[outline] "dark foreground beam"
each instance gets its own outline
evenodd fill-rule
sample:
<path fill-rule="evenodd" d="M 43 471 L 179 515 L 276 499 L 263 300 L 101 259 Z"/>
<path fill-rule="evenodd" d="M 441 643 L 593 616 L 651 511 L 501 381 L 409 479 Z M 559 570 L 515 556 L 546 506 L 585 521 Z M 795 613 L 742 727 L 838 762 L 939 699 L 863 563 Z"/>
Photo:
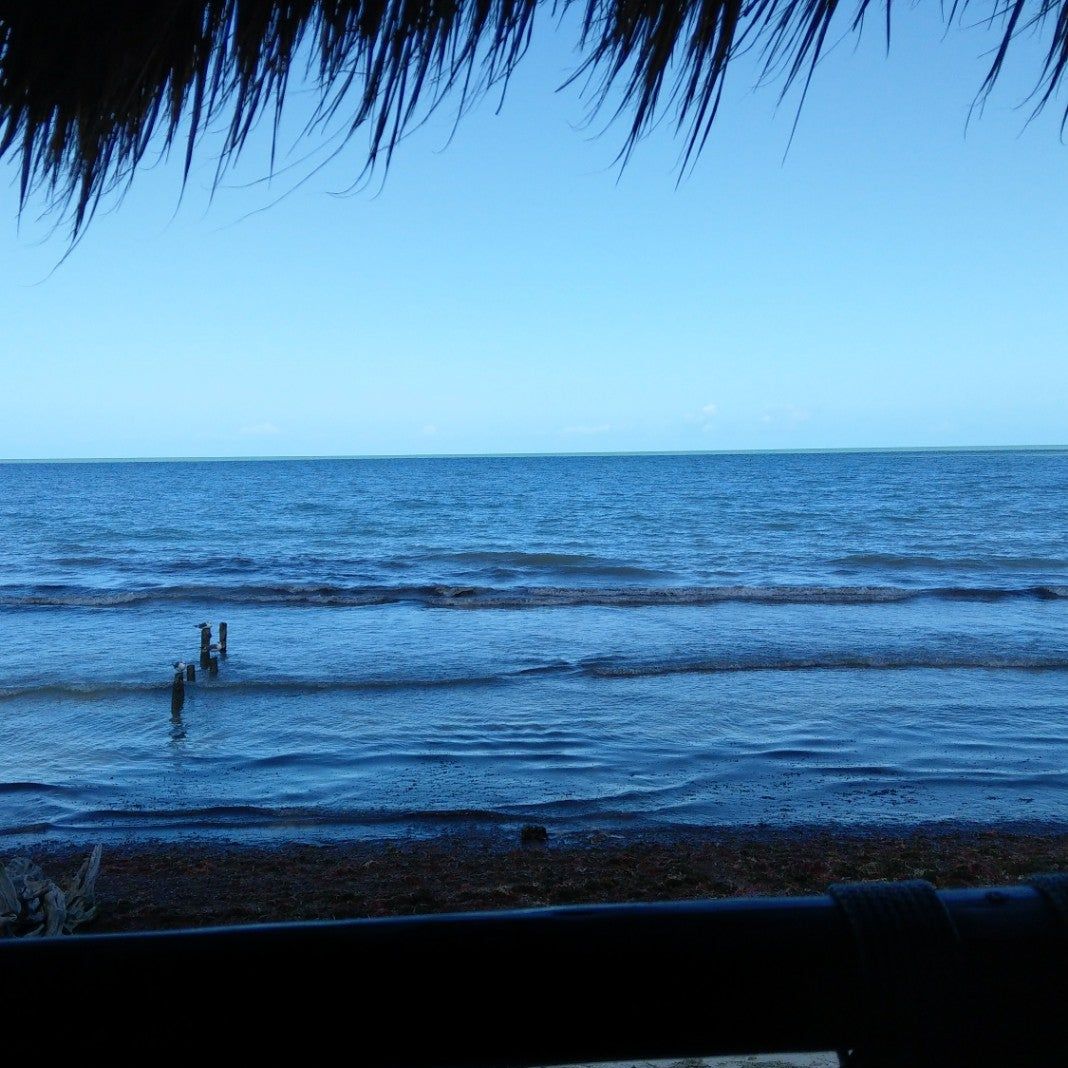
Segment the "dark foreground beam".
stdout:
<path fill-rule="evenodd" d="M 300 1056 L 302 1062 L 335 1049 L 357 1066 L 543 1065 L 615 1059 L 677 1058 L 725 1053 L 847 1048 L 861 1039 L 867 1006 L 862 964 L 845 917 L 830 897 L 575 908 L 0 942 L 0 990 L 5 991 L 6 1049 L 16 1034 L 37 1052 L 205 1056 Z M 960 936 L 963 960 L 961 996 L 973 1065 L 1066 1064 L 1067 963 L 1063 928 L 1050 901 L 1029 887 L 946 892 L 940 896 Z"/>

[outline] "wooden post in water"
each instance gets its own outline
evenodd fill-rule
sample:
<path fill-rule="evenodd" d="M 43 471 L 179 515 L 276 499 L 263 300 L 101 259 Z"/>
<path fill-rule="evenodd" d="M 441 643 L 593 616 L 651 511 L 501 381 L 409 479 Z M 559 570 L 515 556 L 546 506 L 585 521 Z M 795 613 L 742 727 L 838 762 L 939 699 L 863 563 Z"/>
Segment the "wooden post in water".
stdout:
<path fill-rule="evenodd" d="M 219 660 L 218 656 L 211 656 L 209 659 L 209 676 L 214 677 L 218 676 L 219 666 Z"/>
<path fill-rule="evenodd" d="M 176 667 L 172 684 L 171 699 L 171 705 L 172 715 L 177 715 L 181 710 L 184 704 L 185 690 L 184 665 L 178 664 Z"/>
<path fill-rule="evenodd" d="M 211 656 L 211 625 L 207 623 L 198 624 L 201 633 L 200 646 L 200 666 L 203 670 L 209 668 Z"/>
<path fill-rule="evenodd" d="M 226 622 L 219 622 L 219 639 L 218 646 L 220 655 L 224 658 L 227 656 L 227 642 L 228 626 Z"/>
<path fill-rule="evenodd" d="M 190 663 L 186 665 L 186 681 L 191 682 L 196 682 L 196 668 L 194 664 Z"/>

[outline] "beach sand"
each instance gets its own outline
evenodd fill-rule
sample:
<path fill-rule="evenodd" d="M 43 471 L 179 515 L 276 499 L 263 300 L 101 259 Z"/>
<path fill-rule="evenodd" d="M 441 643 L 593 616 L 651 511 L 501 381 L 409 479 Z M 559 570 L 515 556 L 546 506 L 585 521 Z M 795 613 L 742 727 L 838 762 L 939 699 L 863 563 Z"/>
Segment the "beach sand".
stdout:
<path fill-rule="evenodd" d="M 489 838 L 441 838 L 429 841 L 356 842 L 324 845 L 291 844 L 260 846 L 194 841 L 106 845 L 97 890 L 99 913 L 87 931 L 106 932 L 286 921 L 369 917 L 576 904 L 821 893 L 830 882 L 924 877 L 940 887 L 1011 884 L 1035 872 L 1068 870 L 1068 833 L 957 832 L 880 834 L 727 832 L 667 839 L 634 838 L 596 834 L 522 847 L 513 836 Z M 28 851 L 53 875 L 72 873 L 88 850 L 83 844 Z"/>

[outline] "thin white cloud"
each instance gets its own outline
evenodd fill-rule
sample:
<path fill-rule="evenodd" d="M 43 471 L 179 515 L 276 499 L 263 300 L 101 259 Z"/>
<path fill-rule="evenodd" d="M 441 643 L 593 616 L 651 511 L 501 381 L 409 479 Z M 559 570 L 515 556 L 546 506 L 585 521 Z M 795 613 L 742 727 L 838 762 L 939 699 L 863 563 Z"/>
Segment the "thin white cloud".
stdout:
<path fill-rule="evenodd" d="M 611 424 L 598 424 L 596 425 L 576 425 L 563 428 L 560 432 L 565 435 L 597 435 L 609 432 L 613 429 Z"/>
<path fill-rule="evenodd" d="M 702 428 L 707 424 L 710 419 L 714 419 L 719 413 L 719 408 L 717 404 L 711 402 L 702 406 L 699 410 L 686 412 L 683 416 L 683 420 L 688 423 L 699 424 Z"/>
<path fill-rule="evenodd" d="M 767 408 L 761 416 L 761 422 L 768 424 L 773 424 L 790 426 L 811 420 L 811 411 L 803 407 L 788 404 L 786 405 L 778 405 Z"/>
<path fill-rule="evenodd" d="M 685 413 L 683 417 L 684 422 L 691 424 L 698 430 L 702 432 L 708 432 L 718 430 L 715 420 L 719 413 L 719 408 L 717 404 L 711 402 L 704 405 L 698 410 Z"/>
<path fill-rule="evenodd" d="M 429 436 L 434 435 L 438 433 L 438 427 L 434 424 L 425 424 L 422 429 L 422 434 Z"/>
<path fill-rule="evenodd" d="M 258 423 L 249 425 L 241 428 L 240 434 L 244 436 L 260 437 L 277 435 L 280 432 L 279 427 L 273 423 L 268 421 Z"/>

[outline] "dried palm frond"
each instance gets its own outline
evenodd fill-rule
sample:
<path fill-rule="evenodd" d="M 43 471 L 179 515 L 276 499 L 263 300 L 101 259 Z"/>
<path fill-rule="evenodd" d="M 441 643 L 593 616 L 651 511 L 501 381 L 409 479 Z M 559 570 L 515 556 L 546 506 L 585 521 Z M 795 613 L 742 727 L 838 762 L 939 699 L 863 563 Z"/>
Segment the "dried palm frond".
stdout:
<path fill-rule="evenodd" d="M 257 119 L 266 113 L 277 122 L 294 75 L 316 90 L 318 103 L 307 131 L 322 133 L 328 123 L 339 123 L 345 137 L 363 128 L 369 137 L 367 165 L 387 160 L 417 116 L 452 92 L 461 106 L 477 92 L 508 78 L 528 46 L 538 6 L 559 14 L 581 4 L 580 72 L 593 77 L 596 100 L 614 100 L 630 120 L 624 156 L 660 114 L 671 113 L 682 136 L 686 161 L 701 149 L 718 110 L 727 68 L 746 49 L 760 56 L 766 73 L 807 84 L 835 21 L 859 30 L 873 0 L 854 0 L 840 13 L 838 0 L 551 0 L 379 0 L 0 0 L 0 158 L 13 157 L 19 165 L 21 204 L 36 189 L 70 210 L 75 234 L 81 229 L 103 193 L 130 180 L 152 143 L 184 145 L 186 173 L 205 131 L 222 123 L 221 168 L 240 153 Z M 1068 0 L 983 0 L 955 0 L 947 15 L 954 21 L 965 9 L 1001 29 L 983 92 L 997 80 L 1012 42 L 1028 29 L 1043 29 L 1049 37 L 1035 92 L 1039 108 L 1053 96 L 1068 66 Z M 884 0 L 889 33 L 890 0 Z"/>

